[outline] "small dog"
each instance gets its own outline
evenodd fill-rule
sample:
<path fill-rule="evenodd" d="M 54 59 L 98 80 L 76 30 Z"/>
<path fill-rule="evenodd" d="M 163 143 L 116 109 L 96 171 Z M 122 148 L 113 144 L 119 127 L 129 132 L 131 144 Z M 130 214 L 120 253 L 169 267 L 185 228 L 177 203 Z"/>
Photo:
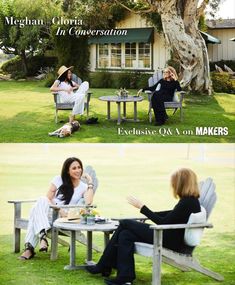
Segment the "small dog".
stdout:
<path fill-rule="evenodd" d="M 72 123 L 68 123 L 64 124 L 61 128 L 58 129 L 53 132 L 48 133 L 49 136 L 56 136 L 60 138 L 62 138 L 66 137 L 71 136 L 72 133 L 79 130 L 80 128 L 80 123 L 77 121 L 73 121 Z"/>

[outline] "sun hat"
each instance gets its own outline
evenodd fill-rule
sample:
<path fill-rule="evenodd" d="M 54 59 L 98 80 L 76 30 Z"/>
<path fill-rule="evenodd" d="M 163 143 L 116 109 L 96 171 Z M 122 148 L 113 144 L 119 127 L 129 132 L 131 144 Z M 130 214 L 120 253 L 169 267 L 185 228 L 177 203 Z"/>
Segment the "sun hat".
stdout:
<path fill-rule="evenodd" d="M 57 72 L 58 76 L 59 75 L 57 79 L 59 79 L 60 76 L 68 70 L 72 69 L 74 66 L 67 67 L 63 65 L 64 66 L 61 66 Z"/>
<path fill-rule="evenodd" d="M 62 222 L 75 223 L 79 223 L 80 221 L 80 215 L 77 209 L 70 209 L 68 212 L 68 213 L 67 217 L 61 218 L 59 218 L 55 221 Z"/>

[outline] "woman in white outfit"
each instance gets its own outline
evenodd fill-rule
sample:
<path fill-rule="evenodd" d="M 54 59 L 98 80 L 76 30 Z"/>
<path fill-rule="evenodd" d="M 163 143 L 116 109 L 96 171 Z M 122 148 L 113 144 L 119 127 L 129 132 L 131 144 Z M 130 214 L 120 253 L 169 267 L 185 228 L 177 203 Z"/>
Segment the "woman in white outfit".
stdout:
<path fill-rule="evenodd" d="M 73 81 L 72 80 L 72 74 L 71 70 L 73 66 L 68 67 L 68 68 L 65 66 L 61 66 L 57 72 L 59 76 L 58 77 L 53 84 L 50 89 L 53 92 L 57 92 L 59 95 L 59 102 L 62 103 L 73 103 L 74 101 L 74 106 L 72 110 L 72 114 L 69 119 L 70 123 L 75 120 L 75 115 L 84 113 L 84 108 L 85 98 L 86 92 L 89 87 L 89 86 L 88 82 L 83 82 L 81 86 L 85 83 L 86 87 L 85 89 L 83 88 L 79 88 L 79 85 Z"/>
<path fill-rule="evenodd" d="M 62 205 L 66 204 L 75 205 L 79 205 L 84 198 L 85 204 L 88 205 L 92 203 L 94 194 L 93 189 L 92 178 L 87 174 L 83 174 L 83 166 L 81 160 L 74 157 L 72 157 L 65 160 L 62 168 L 61 175 L 53 178 L 48 192 L 46 197 L 39 198 L 36 204 L 31 210 L 27 232 L 25 239 L 25 249 L 23 253 L 18 259 L 26 260 L 31 259 L 35 254 L 34 250 L 39 240 L 40 242 L 40 246 L 39 251 L 47 251 L 48 247 L 47 234 L 46 235 L 47 230 L 51 228 L 50 221 L 50 205 Z M 65 217 L 67 213 L 61 209 L 60 214 L 61 217 Z M 86 180 L 87 184 L 81 181 L 82 174 Z"/>

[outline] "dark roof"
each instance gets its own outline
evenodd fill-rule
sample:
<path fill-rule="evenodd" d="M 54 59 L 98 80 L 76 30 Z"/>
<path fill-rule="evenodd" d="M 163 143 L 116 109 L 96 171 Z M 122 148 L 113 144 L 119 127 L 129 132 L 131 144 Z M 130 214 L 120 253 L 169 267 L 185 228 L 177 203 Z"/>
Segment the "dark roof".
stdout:
<path fill-rule="evenodd" d="M 217 20 L 207 20 L 206 23 L 209 29 L 226 29 L 235 28 L 235 19 L 219 19 Z"/>

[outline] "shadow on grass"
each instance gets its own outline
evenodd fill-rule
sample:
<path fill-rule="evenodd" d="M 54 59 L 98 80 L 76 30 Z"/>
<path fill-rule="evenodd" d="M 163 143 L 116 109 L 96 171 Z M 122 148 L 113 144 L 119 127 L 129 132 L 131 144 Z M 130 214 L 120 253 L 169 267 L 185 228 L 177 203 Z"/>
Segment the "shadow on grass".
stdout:
<path fill-rule="evenodd" d="M 48 89 L 41 87 L 39 82 L 13 83 L 9 99 L 4 99 L 4 107 L 5 111 L 9 101 L 9 113 L 2 112 L 0 118 L 1 134 L 0 142 L 154 142 L 228 142 L 233 141 L 234 135 L 234 115 L 231 109 L 232 99 L 232 95 L 224 94 L 215 95 L 221 98 L 219 102 L 214 96 L 190 95 L 186 95 L 183 108 L 184 118 L 182 123 L 180 120 L 180 115 L 178 110 L 173 117 L 172 110 L 168 110 L 169 119 L 162 128 L 171 129 L 174 134 L 163 137 L 159 134 L 160 128 L 150 124 L 148 120 L 148 103 L 146 99 L 141 103 L 138 104 L 138 117 L 141 121 L 137 123 L 127 122 L 122 123 L 120 127 L 128 131 L 132 132 L 134 128 L 140 130 L 141 134 L 135 134 L 131 133 L 122 135 L 118 134 L 118 127 L 115 120 L 109 122 L 106 118 L 106 104 L 97 99 L 102 95 L 111 95 L 116 90 L 110 89 L 92 89 L 93 94 L 91 102 L 90 116 L 94 116 L 99 118 L 99 124 L 95 125 L 85 125 L 86 116 L 76 116 L 82 125 L 82 129 L 71 137 L 62 140 L 54 137 L 48 137 L 48 133 L 62 126 L 64 124 L 55 124 L 54 119 L 54 108 L 53 99 L 49 100 L 44 93 L 48 93 Z M 195 134 L 195 127 L 229 127 L 229 136 L 206 135 L 202 136 Z M 59 120 L 67 121 L 71 111 L 59 111 Z M 114 103 L 111 106 L 111 115 L 117 119 L 117 109 Z M 129 118 L 133 116 L 133 108 L 131 104 L 127 106 L 127 114 Z M 156 131 L 156 135 L 143 134 L 145 130 Z M 24 90 L 33 91 L 26 96 L 24 96 Z M 30 101 L 32 97 L 34 102 L 30 111 Z M 176 133 L 176 129 L 180 131 L 180 135 Z M 7 120 L 3 114 L 7 114 L 8 118 Z M 190 135 L 184 133 L 184 131 L 190 132 Z M 14 90 L 19 93 L 16 97 Z M 20 101 L 22 96 L 25 103 Z M 12 113 L 12 117 L 8 116 Z"/>
<path fill-rule="evenodd" d="M 83 270 L 73 271 L 67 271 L 62 268 L 69 262 L 69 254 L 66 247 L 59 246 L 59 258 L 55 261 L 50 261 L 50 253 L 41 253 L 37 252 L 36 257 L 28 261 L 21 261 L 16 258 L 20 255 L 11 253 L 12 235 L 0 236 L 0 252 L 1 256 L 0 261 L 0 267 L 1 271 L 0 280 L 0 284 L 24 284 L 28 285 L 35 284 L 59 284 L 63 285 L 72 284 L 80 285 L 89 284 L 104 284 L 101 276 L 92 276 Z M 235 256 L 234 249 L 234 237 L 233 233 L 226 233 L 222 234 L 211 234 L 206 236 L 206 240 L 203 240 L 202 244 L 196 249 L 194 254 L 200 261 L 202 265 L 223 275 L 225 280 L 222 284 L 230 285 L 234 284 L 234 275 L 235 269 L 234 260 Z M 170 266 L 163 264 L 162 269 L 162 285 L 177 285 L 193 284 L 197 285 L 206 284 L 215 285 L 220 283 L 195 271 L 186 272 L 182 272 Z M 136 273 L 137 277 L 134 284 L 138 285 L 151 284 L 152 264 L 151 259 L 139 256 L 135 256 L 136 264 Z M 76 258 L 77 264 L 82 264 L 86 255 L 86 247 L 78 244 Z M 97 261 L 100 255 L 94 252 L 94 259 Z M 102 239 L 100 236 L 100 243 Z"/>

